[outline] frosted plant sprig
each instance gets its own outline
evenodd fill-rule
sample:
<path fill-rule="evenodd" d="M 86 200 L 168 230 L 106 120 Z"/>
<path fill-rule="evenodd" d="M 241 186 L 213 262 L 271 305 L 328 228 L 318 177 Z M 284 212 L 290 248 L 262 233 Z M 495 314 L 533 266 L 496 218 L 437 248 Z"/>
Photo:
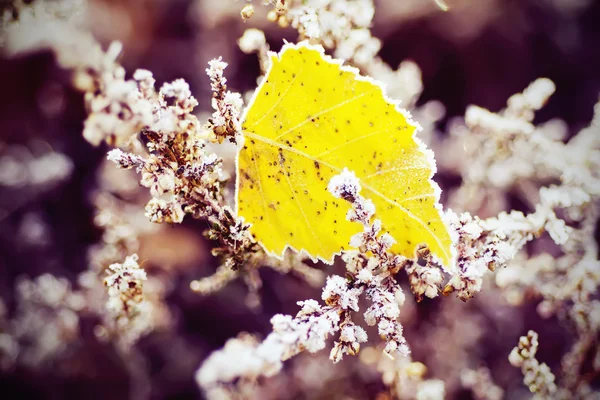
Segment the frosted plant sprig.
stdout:
<path fill-rule="evenodd" d="M 555 315 L 575 333 L 573 344 L 562 360 L 561 386 L 575 396 L 583 396 L 591 389 L 583 375 L 585 360 L 597 345 L 600 325 L 594 317 L 600 308 L 596 297 L 600 281 L 600 262 L 598 258 L 598 244 L 595 238 L 595 232 L 600 212 L 599 191 L 600 179 L 598 175 L 600 142 L 597 132 L 600 119 L 600 102 L 594 107 L 594 117 L 589 126 L 582 130 L 565 144 L 559 143 L 555 152 L 546 155 L 550 162 L 558 163 L 562 166 L 559 171 L 561 184 L 540 189 L 535 214 L 546 215 L 545 229 L 565 255 L 559 257 L 543 254 L 527 259 L 526 255 L 511 263 L 497 275 L 496 281 L 505 291 L 507 297 L 515 304 L 522 304 L 525 293 L 537 295 L 543 299 L 538 306 L 538 313 L 545 318 Z M 593 366 L 597 373 L 599 366 Z M 560 212 L 561 218 L 555 216 Z"/>
<path fill-rule="evenodd" d="M 521 368 L 524 378 L 524 382 L 531 392 L 535 394 L 536 399 L 554 398 L 557 394 L 558 389 L 555 383 L 555 377 L 548 367 L 544 362 L 540 364 L 536 357 L 538 346 L 538 334 L 534 331 L 530 330 L 527 335 L 520 337 L 518 346 L 513 349 L 509 357 L 509 361 L 513 366 Z"/>
<path fill-rule="evenodd" d="M 298 31 L 300 40 L 306 39 L 332 50 L 335 58 L 342 59 L 364 71 L 368 75 L 385 84 L 387 95 L 401 102 L 405 108 L 413 107 L 422 90 L 421 74 L 418 66 L 413 61 L 403 61 L 395 71 L 377 55 L 381 47 L 381 41 L 372 35 L 370 30 L 375 12 L 375 3 L 371 0 L 329 0 L 325 1 L 317 0 L 274 0 L 269 2 L 275 6 L 268 15 L 268 19 L 278 23 L 282 28 L 290 25 Z"/>
<path fill-rule="evenodd" d="M 103 322 L 95 327 L 94 333 L 99 340 L 112 340 L 120 349 L 126 353 L 130 352 L 133 345 L 142 337 L 153 331 L 167 328 L 171 322 L 171 315 L 164 300 L 164 285 L 155 277 L 148 277 L 145 270 L 139 265 L 137 253 L 126 257 L 124 261 L 112 264 L 105 270 L 104 287 L 104 296 L 97 300 L 103 299 L 105 303 L 104 309 L 98 309 L 90 308 L 88 311 L 98 314 Z M 88 299 L 88 304 L 94 304 L 93 297 L 99 294 L 95 292 L 96 287 L 88 284 L 83 292 Z"/>
<path fill-rule="evenodd" d="M 237 143 L 241 128 L 239 121 L 243 102 L 239 93 L 231 92 L 227 90 L 227 80 L 224 76 L 224 70 L 228 65 L 220 58 L 209 61 L 209 66 L 206 70 L 211 82 L 211 89 L 213 93 L 212 100 L 212 107 L 216 110 L 208 121 L 210 128 L 220 144 L 226 138 L 233 143 Z"/>
<path fill-rule="evenodd" d="M 107 276 L 104 279 L 104 283 L 107 288 L 108 294 L 108 300 L 106 305 L 109 315 L 113 318 L 114 324 L 113 326 L 121 341 L 128 344 L 133 343 L 139 336 L 152 329 L 152 322 L 151 309 L 145 302 L 143 287 L 143 282 L 147 280 L 147 276 L 145 270 L 139 267 L 137 254 L 133 254 L 125 259 L 123 263 L 119 263 L 111 264 L 106 271 Z"/>
<path fill-rule="evenodd" d="M 220 246 L 212 251 L 216 255 L 224 256 L 228 267 L 237 267 L 245 263 L 251 254 L 259 250 L 248 231 L 248 225 L 227 206 L 222 195 L 222 182 L 224 178 L 221 169 L 222 159 L 205 150 L 206 142 L 201 132 L 198 120 L 191 113 L 197 103 L 191 94 L 188 84 L 181 80 L 163 84 L 158 94 L 154 88 L 154 79 L 149 71 L 139 70 L 134 73 L 134 80 L 126 82 L 131 96 L 146 105 L 143 121 L 149 121 L 135 126 L 147 139 L 146 149 L 151 154 L 145 157 L 115 149 L 109 152 L 108 158 L 122 168 L 129 169 L 134 168 L 141 173 L 141 184 L 149 188 L 153 197 L 146 206 L 146 214 L 152 222 L 180 223 L 186 214 L 208 221 L 211 228 L 208 233 L 209 237 L 220 242 Z M 238 96 L 229 92 L 224 92 L 226 80 L 223 75 L 224 62 L 213 60 L 208 70 L 212 75 L 211 83 L 216 96 L 215 104 L 221 117 L 219 124 L 237 130 L 240 103 L 236 103 Z M 102 97 L 101 91 L 96 97 Z"/>
<path fill-rule="evenodd" d="M 562 196 L 555 196 L 553 188 L 541 188 L 540 193 L 541 201 L 536 207 L 535 212 L 525 215 L 520 211 L 504 212 L 495 217 L 482 220 L 467 213 L 463 213 L 459 216 L 450 211 L 446 213 L 447 222 L 457 233 L 457 273 L 453 276 L 444 289 L 445 294 L 457 291 L 459 297 L 463 300 L 470 298 L 481 289 L 482 280 L 485 273 L 507 265 L 527 243 L 539 237 L 542 233 L 547 232 L 557 245 L 564 245 L 573 232 L 572 228 L 566 225 L 565 221 L 557 217 L 555 210 L 567 204 L 574 206 L 581 206 L 589 202 L 590 197 L 583 192 L 576 190 L 561 190 Z"/>
<path fill-rule="evenodd" d="M 90 248 L 88 269 L 79 274 L 77 281 L 81 289 L 80 293 L 85 299 L 85 314 L 97 316 L 99 322 L 94 328 L 94 334 L 99 340 L 106 341 L 110 340 L 118 346 L 119 350 L 129 353 L 133 345 L 143 336 L 155 330 L 167 329 L 171 326 L 172 316 L 165 301 L 166 289 L 164 282 L 156 276 L 146 276 L 145 271 L 138 265 L 136 252 L 140 251 L 140 236 L 157 231 L 159 227 L 148 222 L 144 217 L 142 209 L 119 198 L 109 192 L 105 187 L 93 197 L 93 203 L 97 210 L 94 220 L 95 225 L 103 231 L 101 242 Z"/>
<path fill-rule="evenodd" d="M 361 254 L 348 253 L 345 258 L 348 272 L 355 277 L 357 287 L 365 287 L 366 297 L 373 303 L 364 313 L 365 320 L 369 326 L 377 325 L 380 335 L 386 342 L 385 353 L 392 355 L 397 351 L 405 356 L 409 351 L 402 333 L 402 327 L 397 320 L 400 314 L 399 306 L 404 302 L 404 293 L 393 277 L 398 270 L 407 264 L 407 259 L 387 252 L 396 241 L 388 234 L 381 232 L 381 220 L 371 220 L 376 211 L 372 202 L 360 195 L 361 188 L 359 180 L 354 173 L 345 168 L 340 174 L 333 177 L 329 182 L 328 189 L 334 196 L 348 201 L 353 206 L 346 215 L 349 221 L 358 222 L 363 225 L 363 230 L 352 237 L 350 241 L 350 246 L 358 248 Z M 373 255 L 368 258 L 363 254 L 369 252 Z"/>
<path fill-rule="evenodd" d="M 381 45 L 379 40 L 371 36 L 369 29 L 375 10 L 372 0 L 360 0 L 349 2 L 341 0 L 321 1 L 277 0 L 273 2 L 274 8 L 268 16 L 269 20 L 276 21 L 283 27 L 290 25 L 299 31 L 300 39 L 309 39 L 322 43 L 325 47 L 335 49 L 335 57 L 347 60 L 352 59 L 358 66 L 363 66 L 371 62 L 379 50 Z"/>
<path fill-rule="evenodd" d="M 555 209 L 567 206 L 579 207 L 588 203 L 591 197 L 577 188 L 561 188 L 551 187 L 540 189 L 540 202 L 533 213 L 525 215 L 521 212 L 501 213 L 497 216 L 483 220 L 466 213 L 458 215 L 449 210 L 444 217 L 448 224 L 456 233 L 457 271 L 445 286 L 443 291 L 446 295 L 456 291 L 458 295 L 463 301 L 472 297 L 481 290 L 484 275 L 488 272 L 505 267 L 527 243 L 539 237 L 542 233 L 547 232 L 557 245 L 565 245 L 574 230 L 556 215 Z M 405 264 L 412 290 L 419 302 L 423 295 L 430 297 L 437 297 L 437 289 L 443 280 L 437 264 L 425 247 L 420 247 L 417 252 L 417 261 L 409 261 Z"/>
<path fill-rule="evenodd" d="M 136 172 L 140 173 L 146 165 L 146 162 L 143 157 L 130 153 L 125 152 L 118 148 L 109 151 L 107 155 L 107 159 L 112 162 L 116 164 L 121 168 L 126 169 L 130 169 L 135 168 Z"/>
<path fill-rule="evenodd" d="M 370 268 L 372 272 L 379 272 L 383 271 L 396 272 L 405 260 L 403 257 L 391 255 L 388 251 L 396 241 L 387 233 L 381 233 L 381 221 L 377 219 L 370 221 L 375 213 L 375 207 L 372 201 L 363 197 L 360 193 L 361 189 L 360 182 L 354 173 L 345 168 L 342 172 L 331 179 L 328 185 L 328 190 L 337 198 L 341 198 L 349 202 L 352 206 L 347 215 L 347 219 L 352 222 L 357 222 L 363 225 L 363 232 L 356 233 L 350 240 L 350 246 L 359 249 L 362 253 L 369 252 L 373 253 L 375 261 L 371 262 Z"/>
<path fill-rule="evenodd" d="M 367 340 L 366 332 L 351 321 L 351 311 L 358 311 L 358 297 L 362 293 L 361 289 L 352 287 L 352 283 L 339 276 L 328 277 L 328 279 L 322 294 L 325 306 L 314 300 L 299 301 L 301 309 L 295 317 L 279 314 L 270 319 L 274 330 L 261 342 L 233 339 L 227 342 L 223 349 L 212 353 L 196 373 L 196 380 L 208 395 L 219 387 L 230 385 L 238 379 L 255 379 L 260 376 L 271 376 L 279 372 L 283 366 L 282 362 L 303 351 L 316 352 L 325 348 L 328 336 L 340 331 L 340 336 L 330 353 L 330 358 L 336 363 L 345 354 L 355 355 L 359 350 L 361 343 Z"/>
<path fill-rule="evenodd" d="M 282 361 L 286 360 L 302 351 L 316 352 L 321 350 L 325 347 L 328 336 L 340 330 L 340 312 L 342 308 L 340 303 L 322 306 L 316 300 L 309 300 L 297 303 L 302 307 L 295 317 L 279 314 L 272 317 L 273 332 L 268 335 L 263 342 L 245 343 L 243 352 L 240 352 L 239 345 L 243 344 L 239 339 L 230 339 L 223 349 L 212 353 L 201 366 L 196 373 L 196 380 L 199 385 L 207 394 L 219 387 L 230 385 L 239 378 L 248 379 L 255 379 L 260 376 L 271 376 L 279 372 L 283 366 Z M 347 334 L 344 339 L 349 340 L 367 339 L 359 333 L 358 337 Z M 338 356 L 341 351 L 332 352 L 333 357 Z M 348 348 L 354 348 L 351 343 Z"/>
<path fill-rule="evenodd" d="M 538 306 L 538 313 L 545 318 L 555 315 L 576 334 L 570 350 L 562 358 L 561 386 L 573 396 L 584 396 L 591 388 L 582 376 L 586 359 L 597 344 L 598 325 L 586 316 L 596 315 L 598 307 L 594 299 L 600 280 L 597 246 L 594 234 L 598 219 L 600 179 L 598 175 L 600 143 L 598 134 L 600 103 L 594 107 L 594 117 L 589 126 L 566 142 L 567 128 L 557 120 L 540 126 L 532 125 L 534 112 L 542 107 L 554 90 L 554 84 L 545 78 L 532 83 L 525 91 L 510 98 L 506 109 L 497 114 L 475 107 L 469 109 L 466 116 L 467 130 L 456 131 L 463 138 L 461 146 L 467 149 L 467 156 L 460 159 L 463 186 L 451 196 L 451 203 L 459 208 L 478 208 L 478 193 L 497 193 L 501 199 L 508 187 L 514 187 L 535 210 L 529 216 L 515 211 L 477 222 L 484 231 L 475 235 L 486 241 L 505 243 L 506 256 L 489 266 L 502 268 L 497 271 L 496 282 L 512 305 L 522 304 L 527 296 L 536 295 L 542 299 Z M 486 269 L 484 265 L 468 262 L 469 266 L 451 280 L 448 291 L 458 290 L 460 296 L 467 299 L 476 290 Z M 564 255 L 539 254 L 531 257 L 521 250 L 525 244 L 541 236 L 547 233 Z M 541 188 L 550 179 L 561 183 Z M 474 235 L 462 232 L 461 239 Z M 492 242 L 490 249 L 498 246 Z M 471 225 L 473 233 L 478 231 Z M 468 244 L 465 249 L 474 247 Z"/>
<path fill-rule="evenodd" d="M 598 158 L 595 154 L 599 151 L 600 145 L 596 131 L 598 124 L 598 105 L 595 109 L 595 116 L 589 127 L 583 130 L 571 140 L 567 140 L 567 126 L 561 121 L 555 119 L 537 127 L 533 123 L 534 113 L 542 107 L 555 90 L 554 82 L 542 78 L 535 81 L 520 94 L 514 95 L 508 100 L 506 109 L 496 113 L 474 106 L 469 107 L 465 116 L 465 126 L 458 124 L 451 130 L 445 146 L 459 145 L 465 153 L 459 158 L 455 158 L 452 165 L 445 168 L 454 168 L 463 176 L 463 185 L 450 197 L 450 206 L 455 209 L 474 211 L 484 203 L 485 198 L 499 196 L 495 203 L 504 201 L 504 192 L 512 187 L 518 188 L 527 202 L 533 206 L 540 200 L 536 193 L 540 186 L 554 180 L 560 180 L 563 185 L 580 188 L 590 194 L 598 194 L 597 176 Z M 447 165 L 447 160 L 441 156 L 440 162 Z"/>
<path fill-rule="evenodd" d="M 346 169 L 330 180 L 328 188 L 334 196 L 348 200 L 353 206 L 347 214 L 348 220 L 362 223 L 365 230 L 352 238 L 352 244 L 365 252 L 348 252 L 343 255 L 349 277 L 333 276 L 328 277 L 322 292 L 323 305 L 312 299 L 297 303 L 302 307 L 295 317 L 287 315 L 275 315 L 272 319 L 273 331 L 260 343 L 255 343 L 244 351 L 246 363 L 240 365 L 237 354 L 229 353 L 230 349 L 242 343 L 237 339 L 232 339 L 223 349 L 213 353 L 197 371 L 196 380 L 207 394 L 224 385 L 229 385 L 240 377 L 254 379 L 259 376 L 270 376 L 281 370 L 283 361 L 305 350 L 315 352 L 324 349 L 328 337 L 339 332 L 339 337 L 330 352 L 330 359 L 334 362 L 340 361 L 344 355 L 356 355 L 360 349 L 360 344 L 367 341 L 367 335 L 363 328 L 357 325 L 352 318 L 353 314 L 359 311 L 359 299 L 362 294 L 372 303 L 364 313 L 365 322 L 371 326 L 377 326 L 379 334 L 386 342 L 384 352 L 390 356 L 406 356 L 409 352 L 398 318 L 400 314 L 400 306 L 404 301 L 404 294 L 393 276 L 404 265 L 405 259 L 387 252 L 394 242 L 388 234 L 381 234 L 380 222 L 371 220 L 375 212 L 374 204 L 360 195 L 360 183 L 353 173 Z M 237 366 L 232 369 L 225 366 L 235 362 Z M 368 251 L 372 253 L 371 258 L 364 255 Z"/>
<path fill-rule="evenodd" d="M 213 254 L 226 256 L 229 267 L 242 265 L 256 247 L 254 241 L 247 231 L 248 225 L 238 218 L 228 206 L 224 206 L 220 191 L 220 183 L 217 179 L 220 174 L 220 159 L 215 156 L 208 156 L 195 160 L 189 159 L 203 147 L 204 143 L 195 143 L 190 137 L 182 143 L 162 142 L 159 137 L 148 135 L 153 138 L 152 145 L 158 151 L 157 155 L 151 155 L 143 164 L 138 156 L 132 164 L 133 156 L 116 149 L 109 152 L 109 158 L 123 168 L 137 168 L 142 170 L 142 185 L 149 187 L 154 197 L 150 201 L 146 207 L 146 214 L 151 221 L 175 223 L 182 221 L 185 213 L 190 213 L 196 218 L 206 219 L 210 225 L 209 237 L 220 242 L 221 246 L 213 250 Z M 179 160 L 178 153 L 184 158 L 178 162 L 173 160 Z M 188 156 L 184 156 L 188 150 Z"/>
<path fill-rule="evenodd" d="M 522 304 L 526 294 L 539 296 L 543 300 L 537 305 L 538 312 L 544 319 L 555 315 L 574 332 L 573 342 L 570 349 L 563 357 L 561 364 L 561 386 L 572 393 L 584 394 L 589 386 L 581 372 L 585 367 L 585 360 L 597 345 L 600 328 L 599 318 L 600 302 L 596 300 L 597 289 L 600 284 L 600 264 L 597 258 L 597 244 L 593 235 L 598 217 L 597 204 L 592 203 L 583 209 L 585 217 L 579 227 L 569 235 L 568 242 L 563 245 L 566 254 L 555 258 L 548 254 L 542 254 L 525 260 L 525 255 L 510 263 L 506 269 L 499 271 L 495 281 L 505 292 L 508 299 L 515 305 Z"/>
<path fill-rule="evenodd" d="M 205 137 L 201 125 L 192 112 L 198 103 L 189 90 L 189 85 L 181 79 L 163 85 L 158 93 L 154 87 L 155 81 L 151 72 L 146 70 L 136 70 L 131 80 L 125 80 L 125 71 L 117 61 L 123 46 L 118 42 L 112 42 L 105 53 L 93 39 L 86 37 L 93 45 L 86 42 L 87 53 L 75 53 L 79 58 L 65 58 L 71 50 L 70 43 L 55 43 L 56 49 L 65 67 L 74 69 L 74 86 L 85 93 L 85 102 L 89 115 L 85 122 L 83 135 L 90 143 L 97 145 L 104 141 L 111 145 L 132 150 L 132 154 L 117 149 L 109 154 L 109 159 L 123 168 L 134 168 L 142 173 L 141 184 L 150 188 L 153 197 L 146 206 L 146 212 L 149 219 L 154 222 L 180 223 L 186 213 L 209 220 L 213 228 L 211 232 L 222 244 L 221 253 L 232 251 L 233 264 L 238 265 L 246 259 L 243 253 L 252 253 L 253 242 L 245 223 L 235 217 L 231 209 L 224 205 L 221 190 L 222 174 L 220 168 L 221 159 L 205 151 Z M 216 91 L 218 111 L 228 127 L 235 127 L 241 104 L 239 95 L 225 91 L 225 81 L 219 61 L 214 61 L 210 69 L 214 72 L 213 87 Z M 141 133 L 148 139 L 145 147 L 139 139 Z"/>
<path fill-rule="evenodd" d="M 111 264 L 106 271 L 107 277 L 103 280 L 108 289 L 109 297 L 107 308 L 119 318 L 130 319 L 139 314 L 140 310 L 140 305 L 143 301 L 143 281 L 147 280 L 146 272 L 139 266 L 137 253 L 127 257 L 123 263 L 119 263 Z"/>
<path fill-rule="evenodd" d="M 536 129 L 532 122 L 535 112 L 543 106 L 555 90 L 554 82 L 543 78 L 535 81 L 520 94 L 514 95 L 509 99 L 507 108 L 496 114 L 476 106 L 469 106 L 465 116 L 465 124 L 472 131 L 471 140 L 480 144 L 471 143 L 468 149 L 474 151 L 470 165 L 463 165 L 464 186 L 461 191 L 468 192 L 481 185 L 491 185 L 502 188 L 508 187 L 517 180 L 531 178 L 538 173 L 546 175 L 562 170 L 561 160 L 552 160 L 546 156 L 564 146 L 541 129 Z M 531 167 L 537 164 L 546 168 L 546 172 Z"/>
<path fill-rule="evenodd" d="M 422 301 L 423 297 L 434 298 L 438 296 L 444 279 L 441 268 L 434 261 L 428 248 L 422 245 L 416 251 L 417 260 L 410 260 L 406 265 L 406 272 L 408 277 L 411 290 L 415 296 L 417 302 Z"/>
<path fill-rule="evenodd" d="M 406 356 L 410 351 L 403 334 L 403 328 L 398 319 L 400 315 L 400 306 L 404 303 L 405 299 L 403 291 L 390 274 L 389 276 L 375 278 L 366 290 L 366 295 L 367 299 L 371 300 L 372 304 L 364 313 L 366 323 L 371 326 L 377 325 L 379 336 L 386 341 L 384 352 L 390 356 Z"/>

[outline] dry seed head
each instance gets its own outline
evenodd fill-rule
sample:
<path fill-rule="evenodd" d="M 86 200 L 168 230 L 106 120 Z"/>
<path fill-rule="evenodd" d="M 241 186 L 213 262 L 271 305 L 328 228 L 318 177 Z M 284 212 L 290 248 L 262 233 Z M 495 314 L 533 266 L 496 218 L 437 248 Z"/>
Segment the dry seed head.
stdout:
<path fill-rule="evenodd" d="M 275 6 L 275 11 L 280 15 L 287 13 L 288 9 L 288 5 L 286 0 L 277 0 Z"/>
<path fill-rule="evenodd" d="M 287 28 L 290 24 L 286 16 L 285 15 L 281 15 L 278 20 L 278 24 L 280 28 Z"/>
<path fill-rule="evenodd" d="M 245 21 L 251 18 L 254 14 L 254 8 L 252 4 L 248 4 L 242 8 L 241 13 L 240 13 L 243 20 Z"/>
<path fill-rule="evenodd" d="M 267 20 L 271 22 L 276 22 L 278 19 L 278 15 L 275 10 L 272 10 L 268 12 L 267 16 Z"/>

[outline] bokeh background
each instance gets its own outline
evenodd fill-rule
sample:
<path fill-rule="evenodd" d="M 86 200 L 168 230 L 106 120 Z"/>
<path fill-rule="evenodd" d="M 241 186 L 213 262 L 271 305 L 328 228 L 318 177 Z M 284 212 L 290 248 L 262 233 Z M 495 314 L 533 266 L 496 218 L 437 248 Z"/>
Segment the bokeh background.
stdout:
<path fill-rule="evenodd" d="M 423 91 L 417 104 L 438 100 L 447 111 L 434 128 L 443 133 L 449 120 L 463 116 L 469 103 L 497 111 L 505 106 L 507 98 L 541 76 L 554 80 L 557 92 L 535 118 L 537 123 L 560 117 L 573 135 L 589 123 L 600 92 L 600 2 L 589 0 L 449 0 L 450 11 L 444 12 L 431 0 L 377 0 L 372 34 L 383 42 L 380 57 L 394 69 L 403 60 L 413 60 L 422 71 Z M 83 95 L 71 86 L 71 73 L 59 66 L 51 49 L 16 55 L 0 54 L 0 295 L 7 320 L 18 310 L 16 286 L 23 277 L 33 278 L 49 273 L 76 283 L 78 275 L 88 269 L 90 249 L 102 241 L 102 231 L 94 221 L 97 205 L 93 202 L 99 188 L 117 193 L 120 200 L 139 205 L 136 218 L 143 219 L 143 205 L 149 196 L 131 175 L 104 163 L 108 146 L 93 147 L 81 137 L 85 113 Z M 149 273 L 159 278 L 170 315 L 167 326 L 142 338 L 127 358 L 94 336 L 95 319 L 81 317 L 77 337 L 50 357 L 31 364 L 13 363 L 0 374 L 0 398 L 131 398 L 178 399 L 203 397 L 192 376 L 204 358 L 242 331 L 265 335 L 270 331 L 269 319 L 276 313 L 296 314 L 296 301 L 320 297 L 320 289 L 291 274 L 283 275 L 267 268 L 261 271 L 260 303 L 247 300 L 248 288 L 239 280 L 213 295 L 204 297 L 190 291 L 189 281 L 212 274 L 219 262 L 210 255 L 211 243 L 202 236 L 207 224 L 187 217 L 182 225 L 147 230 L 140 237 L 139 255 Z M 267 7 L 256 1 L 256 14 L 244 23 L 239 14 L 245 2 L 230 0 L 90 0 L 87 6 L 89 29 L 104 47 L 116 39 L 125 45 L 120 61 L 130 75 L 137 67 L 151 70 L 159 84 L 184 77 L 199 102 L 198 111 L 210 113 L 210 82 L 204 71 L 207 61 L 220 56 L 230 65 L 226 71 L 230 90 L 245 92 L 254 89 L 260 70 L 257 56 L 242 53 L 235 42 L 248 27 L 263 29 L 272 50 L 279 50 L 284 40 L 295 41 L 298 33 L 292 28 L 283 29 L 265 19 Z M 536 300 L 513 308 L 495 290 L 485 291 L 467 304 L 452 297 L 410 304 L 402 313 L 412 356 L 430 366 L 432 375 L 454 379 L 448 398 L 471 399 L 471 392 L 460 388 L 454 369 L 465 364 L 475 369 L 482 362 L 492 370 L 496 383 L 504 388 L 506 398 L 529 398 L 519 370 L 509 365 L 507 357 L 518 338 L 531 328 L 544 333 L 539 359 L 555 369 L 570 343 L 570 334 L 553 319 L 541 319 L 535 311 Z M 351 357 L 332 367 L 324 355 L 302 355 L 285 365 L 284 376 L 265 380 L 263 398 L 373 398 L 387 391 L 376 370 Z M 461 178 L 443 170 L 436 177 L 443 189 L 458 185 Z M 6 12 L 13 13 L 12 3 L 4 0 L 0 6 Z M 509 208 L 529 210 L 515 198 Z M 333 266 L 331 272 L 342 272 L 341 266 Z"/>

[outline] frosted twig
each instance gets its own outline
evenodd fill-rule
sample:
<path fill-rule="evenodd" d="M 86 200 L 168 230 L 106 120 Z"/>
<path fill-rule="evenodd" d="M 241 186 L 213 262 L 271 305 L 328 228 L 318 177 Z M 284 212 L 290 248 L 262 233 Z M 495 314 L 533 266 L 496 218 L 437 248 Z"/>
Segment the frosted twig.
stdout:
<path fill-rule="evenodd" d="M 526 336 L 522 336 L 519 340 L 518 346 L 513 349 L 509 357 L 509 361 L 513 366 L 521 368 L 524 376 L 524 382 L 531 392 L 536 394 L 536 399 L 543 399 L 553 397 L 557 392 L 557 387 L 555 383 L 555 378 L 548 366 L 544 363 L 539 363 L 535 356 L 538 348 L 538 334 L 530 330 Z"/>

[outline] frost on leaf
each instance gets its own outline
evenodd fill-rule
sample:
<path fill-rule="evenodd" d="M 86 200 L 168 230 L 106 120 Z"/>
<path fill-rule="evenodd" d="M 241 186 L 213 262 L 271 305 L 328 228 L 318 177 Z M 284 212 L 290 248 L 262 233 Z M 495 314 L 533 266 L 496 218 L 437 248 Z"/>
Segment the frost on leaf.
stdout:
<path fill-rule="evenodd" d="M 386 98 L 380 86 L 370 79 L 360 76 L 356 70 L 326 56 L 321 48 L 304 43 L 286 44 L 279 55 L 271 54 L 271 66 L 242 118 L 242 128 L 245 138 L 237 163 L 237 212 L 252 224 L 251 232 L 269 254 L 281 255 L 287 247 L 306 251 L 312 258 L 331 262 L 335 254 L 346 248 L 350 237 L 362 230 L 361 225 L 345 219 L 347 209 L 343 199 L 334 197 L 327 189 L 330 179 L 347 167 L 355 171 L 366 197 L 372 199 L 385 230 L 398 240 L 390 251 L 412 258 L 417 245 L 425 243 L 444 266 L 450 267 L 452 262 L 452 239 L 440 215 L 439 188 L 431 179 L 436 169 L 432 154 L 414 135 L 416 126 L 407 114 Z"/>

